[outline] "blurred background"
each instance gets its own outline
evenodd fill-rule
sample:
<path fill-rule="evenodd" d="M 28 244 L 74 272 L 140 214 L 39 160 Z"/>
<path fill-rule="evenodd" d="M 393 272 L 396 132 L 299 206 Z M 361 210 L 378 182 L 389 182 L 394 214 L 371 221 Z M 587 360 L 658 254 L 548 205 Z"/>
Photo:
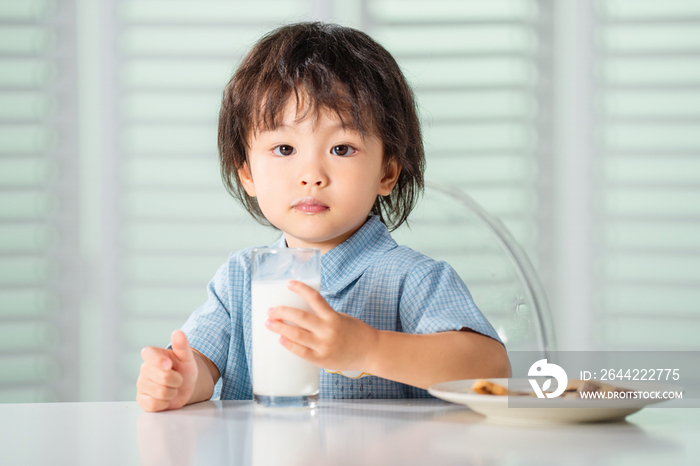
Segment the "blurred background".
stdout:
<path fill-rule="evenodd" d="M 700 349 L 700 73 L 700 1 L 685 0 L 227 0 L 0 0 L 0 402 L 133 400 L 142 346 L 168 344 L 170 335 L 206 298 L 205 285 L 231 250 L 272 242 L 278 234 L 254 224 L 226 193 L 219 178 L 216 145 L 217 116 L 222 90 L 243 54 L 264 33 L 281 24 L 305 20 L 332 21 L 365 30 L 394 54 L 415 89 L 423 121 L 428 161 L 427 179 L 461 187 L 510 228 L 537 267 L 551 302 L 560 350 Z"/>

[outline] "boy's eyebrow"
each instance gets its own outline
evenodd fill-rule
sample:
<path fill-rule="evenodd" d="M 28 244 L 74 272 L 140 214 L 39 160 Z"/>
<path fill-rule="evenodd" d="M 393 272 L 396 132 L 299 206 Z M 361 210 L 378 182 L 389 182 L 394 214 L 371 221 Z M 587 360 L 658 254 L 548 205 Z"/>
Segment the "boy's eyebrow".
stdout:
<path fill-rule="evenodd" d="M 328 128 L 334 130 L 341 129 L 345 131 L 358 132 L 359 134 L 359 130 L 355 128 L 351 125 L 344 124 L 341 122 L 337 122 L 339 123 L 333 125 Z M 274 128 L 264 128 L 260 129 L 260 132 L 274 132 L 280 130 L 290 130 L 295 128 L 293 126 L 282 123 L 278 125 Z"/>

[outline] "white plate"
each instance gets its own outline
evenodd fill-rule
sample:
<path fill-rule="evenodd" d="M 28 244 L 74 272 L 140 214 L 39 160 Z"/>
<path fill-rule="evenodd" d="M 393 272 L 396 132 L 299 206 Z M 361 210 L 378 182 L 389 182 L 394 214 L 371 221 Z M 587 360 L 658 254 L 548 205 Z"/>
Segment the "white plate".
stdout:
<path fill-rule="evenodd" d="M 429 388 L 429 393 L 438 398 L 454 403 L 466 405 L 474 411 L 483 415 L 493 422 L 515 424 L 537 424 L 618 421 L 650 404 L 667 400 L 661 399 L 644 398 L 629 400 L 588 400 L 572 398 L 539 399 L 535 397 L 518 397 L 517 401 L 520 407 L 509 407 L 509 396 L 485 395 L 475 393 L 472 389 L 475 379 L 440 383 Z M 614 381 L 613 385 L 638 391 L 684 391 L 681 387 L 652 382 Z M 496 378 L 487 380 L 513 390 L 533 392 L 528 380 L 524 378 L 517 379 Z"/>

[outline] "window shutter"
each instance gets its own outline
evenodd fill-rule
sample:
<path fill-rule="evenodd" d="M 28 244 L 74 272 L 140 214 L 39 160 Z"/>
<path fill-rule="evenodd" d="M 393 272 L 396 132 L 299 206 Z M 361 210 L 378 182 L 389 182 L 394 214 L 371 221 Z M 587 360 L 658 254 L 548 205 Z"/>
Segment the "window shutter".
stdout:
<path fill-rule="evenodd" d="M 0 402 L 53 401 L 77 396 L 78 377 L 77 306 L 79 299 L 77 283 L 77 238 L 69 233 L 78 219 L 74 208 L 78 193 L 69 187 L 75 182 L 75 127 L 72 43 L 72 2 L 33 0 L 18 2 L 4 0 L 0 2 Z"/>
<path fill-rule="evenodd" d="M 595 17 L 596 95 L 596 149 L 595 160 L 597 193 L 596 258 L 597 337 L 599 345 L 621 349 L 697 349 L 697 336 L 700 332 L 700 160 L 700 5 L 693 1 L 655 2 L 651 1 L 607 0 L 596 3 Z"/>

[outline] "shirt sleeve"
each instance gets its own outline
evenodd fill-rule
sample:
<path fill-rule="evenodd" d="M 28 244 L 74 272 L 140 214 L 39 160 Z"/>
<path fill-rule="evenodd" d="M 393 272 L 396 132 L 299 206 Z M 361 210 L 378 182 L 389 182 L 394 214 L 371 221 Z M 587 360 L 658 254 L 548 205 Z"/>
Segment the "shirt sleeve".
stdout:
<path fill-rule="evenodd" d="M 502 343 L 495 330 L 475 304 L 469 291 L 455 270 L 446 262 L 427 259 L 416 264 L 407 277 L 400 300 L 400 318 L 403 331 L 408 333 L 423 334 L 466 329 L 488 336 Z"/>
<path fill-rule="evenodd" d="M 230 298 L 231 294 L 230 265 L 230 260 L 221 266 L 207 286 L 208 300 L 191 315 L 181 329 L 187 336 L 190 346 L 200 352 L 212 361 L 223 375 L 226 369 L 231 335 L 231 305 Z"/>

